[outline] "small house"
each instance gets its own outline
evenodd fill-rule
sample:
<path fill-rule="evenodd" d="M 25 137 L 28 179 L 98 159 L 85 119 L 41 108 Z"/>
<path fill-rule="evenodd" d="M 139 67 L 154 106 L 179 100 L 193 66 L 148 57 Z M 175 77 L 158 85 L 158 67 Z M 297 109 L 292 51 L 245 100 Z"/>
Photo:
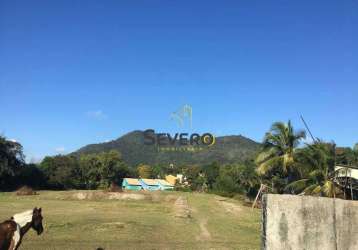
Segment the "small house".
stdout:
<path fill-rule="evenodd" d="M 125 190 L 142 190 L 142 186 L 139 180 L 138 179 L 130 178 L 124 178 L 122 184 L 122 188 Z"/>

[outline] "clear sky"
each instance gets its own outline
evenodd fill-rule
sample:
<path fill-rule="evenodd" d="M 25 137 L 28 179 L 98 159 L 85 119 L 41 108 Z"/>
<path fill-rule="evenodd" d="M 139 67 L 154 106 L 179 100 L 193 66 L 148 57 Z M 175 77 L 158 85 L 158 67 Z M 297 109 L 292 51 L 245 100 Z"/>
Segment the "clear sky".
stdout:
<path fill-rule="evenodd" d="M 132 130 L 152 128 L 162 132 L 188 131 L 169 119 L 170 113 L 187 103 L 193 107 L 193 130 L 200 132 L 211 132 L 217 135 L 241 134 L 260 142 L 273 121 L 292 120 L 296 128 L 304 128 L 298 116 L 303 114 L 315 136 L 327 140 L 334 140 L 338 145 L 351 146 L 358 141 L 358 2 L 353 0 L 319 1 L 184 1 L 108 1 L 71 0 L 51 1 L 32 1 L 0 0 L 0 133 L 23 144 L 28 160 L 58 153 L 68 153 L 84 145 L 114 139 Z"/>

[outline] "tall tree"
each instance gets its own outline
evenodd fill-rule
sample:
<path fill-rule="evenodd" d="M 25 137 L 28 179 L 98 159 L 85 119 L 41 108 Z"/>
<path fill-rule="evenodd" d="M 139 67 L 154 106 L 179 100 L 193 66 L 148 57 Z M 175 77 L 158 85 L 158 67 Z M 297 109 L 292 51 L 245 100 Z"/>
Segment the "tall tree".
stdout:
<path fill-rule="evenodd" d="M 207 181 L 208 188 L 212 189 L 214 184 L 216 180 L 219 175 L 220 171 L 220 167 L 218 163 L 216 162 L 214 162 L 208 165 L 204 166 L 203 167 L 202 169 Z"/>
<path fill-rule="evenodd" d="M 132 175 L 131 171 L 123 161 L 120 153 L 116 150 L 112 150 L 108 152 L 104 152 L 97 154 L 90 154 L 81 156 L 80 161 L 81 179 L 87 189 L 106 188 L 112 183 L 120 184 L 123 178 Z"/>
<path fill-rule="evenodd" d="M 320 141 L 308 146 L 300 151 L 297 155 L 297 160 L 302 169 L 305 169 L 305 171 L 302 178 L 287 185 L 286 190 L 292 191 L 296 193 L 301 193 L 307 195 L 316 195 L 330 197 L 335 197 L 336 194 L 340 192 L 340 190 L 336 184 L 335 186 L 334 179 L 335 173 L 334 169 L 335 161 L 335 145 L 332 143 L 325 143 L 321 141 Z"/>
<path fill-rule="evenodd" d="M 114 150 L 110 150 L 112 151 L 100 153 L 99 156 L 98 154 L 101 163 L 100 165 L 100 169 L 99 173 L 100 173 L 101 182 L 100 186 L 104 188 L 108 188 L 111 183 L 120 183 L 124 177 L 127 177 L 129 173 L 129 170 L 123 161 L 121 155 L 118 151 Z"/>
<path fill-rule="evenodd" d="M 22 145 L 20 143 L 8 140 L 4 137 L 0 135 L 0 190 L 8 189 L 12 185 L 11 181 L 13 181 L 13 177 L 18 173 L 25 164 Z"/>
<path fill-rule="evenodd" d="M 57 189 L 64 189 L 77 188 L 79 185 L 79 167 L 77 158 L 73 156 L 58 155 L 53 157 L 45 157 L 43 161 L 41 162 L 40 167 L 44 173 L 48 183 L 49 187 Z"/>
<path fill-rule="evenodd" d="M 151 178 L 152 174 L 152 169 L 149 165 L 141 164 L 137 167 L 138 175 L 141 178 Z"/>
<path fill-rule="evenodd" d="M 243 193 L 244 191 L 243 187 L 240 185 L 241 175 L 241 171 L 243 170 L 240 165 L 233 164 L 231 165 L 225 165 L 220 167 L 220 172 L 213 186 L 215 192 L 221 195 L 226 196 L 232 196 L 236 193 Z"/>
<path fill-rule="evenodd" d="M 355 152 L 352 148 L 346 147 L 337 147 L 336 150 L 336 160 L 337 164 L 346 166 L 354 164 L 355 158 Z"/>
<path fill-rule="evenodd" d="M 47 184 L 46 179 L 43 172 L 41 170 L 36 164 L 27 164 L 26 166 L 22 167 L 19 173 L 16 177 L 17 182 L 18 186 L 21 186 L 25 185 L 34 188 L 39 189 L 48 187 L 45 185 Z"/>
<path fill-rule="evenodd" d="M 101 166 L 101 162 L 97 154 L 85 154 L 87 155 L 82 155 L 79 160 L 80 164 L 81 179 L 84 184 L 86 189 L 96 189 L 99 185 L 101 178 L 100 172 Z"/>
<path fill-rule="evenodd" d="M 255 172 L 254 163 L 251 161 L 247 161 L 243 164 L 238 165 L 239 170 L 238 181 L 240 186 L 244 189 L 245 193 L 248 197 L 254 197 L 257 193 L 258 190 L 260 186 L 260 180 L 258 175 L 256 171 Z"/>
<path fill-rule="evenodd" d="M 306 136 L 304 131 L 295 131 L 290 121 L 286 124 L 281 122 L 277 122 L 273 124 L 269 132 L 267 132 L 264 138 L 262 151 L 261 151 L 256 160 L 258 166 L 257 170 L 260 175 L 264 175 L 275 168 L 279 168 L 285 175 L 294 168 L 294 156 L 295 150 L 299 144 L 302 138 L 303 140 Z"/>

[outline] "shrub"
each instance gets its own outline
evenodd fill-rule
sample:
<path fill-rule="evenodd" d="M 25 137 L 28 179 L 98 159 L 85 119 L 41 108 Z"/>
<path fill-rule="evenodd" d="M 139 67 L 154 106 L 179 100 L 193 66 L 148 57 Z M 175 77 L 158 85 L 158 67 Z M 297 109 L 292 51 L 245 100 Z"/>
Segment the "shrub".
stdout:
<path fill-rule="evenodd" d="M 32 189 L 33 188 L 26 186 L 24 186 L 22 187 L 16 191 L 16 195 L 22 196 L 27 195 L 37 195 L 38 193 Z"/>

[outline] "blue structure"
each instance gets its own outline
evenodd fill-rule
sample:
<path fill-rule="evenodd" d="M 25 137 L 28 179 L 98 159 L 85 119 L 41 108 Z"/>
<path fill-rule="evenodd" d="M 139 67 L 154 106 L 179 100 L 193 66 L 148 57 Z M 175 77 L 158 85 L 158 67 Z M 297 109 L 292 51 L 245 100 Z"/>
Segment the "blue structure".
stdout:
<path fill-rule="evenodd" d="M 142 186 L 138 179 L 128 178 L 124 178 L 122 182 L 122 189 L 127 190 L 136 190 L 134 191 L 142 190 Z"/>
<path fill-rule="evenodd" d="M 159 181 L 157 181 L 153 179 L 139 179 L 139 181 L 141 184 L 143 189 L 146 190 L 153 191 L 160 190 L 160 186 L 158 182 Z"/>
<path fill-rule="evenodd" d="M 135 191 L 146 190 L 150 191 L 165 190 L 170 190 L 174 189 L 174 185 L 173 185 L 166 181 L 162 179 L 142 179 L 128 178 L 124 178 L 122 184 L 122 189 L 125 190 L 131 190 Z"/>

